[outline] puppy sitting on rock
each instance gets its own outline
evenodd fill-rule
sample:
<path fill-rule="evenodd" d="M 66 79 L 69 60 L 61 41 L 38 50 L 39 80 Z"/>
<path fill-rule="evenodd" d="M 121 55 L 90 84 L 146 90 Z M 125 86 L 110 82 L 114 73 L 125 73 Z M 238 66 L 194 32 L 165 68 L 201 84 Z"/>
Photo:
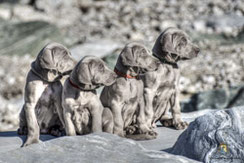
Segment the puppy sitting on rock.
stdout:
<path fill-rule="evenodd" d="M 143 76 L 144 86 L 144 97 L 146 105 L 145 106 L 145 113 L 147 124 L 150 128 L 155 128 L 157 120 L 161 122 L 163 126 L 171 126 L 177 129 L 182 129 L 186 128 L 188 124 L 181 119 L 181 110 L 179 100 L 179 83 L 180 71 L 178 65 L 178 61 L 189 60 L 196 57 L 199 54 L 200 50 L 197 46 L 193 44 L 186 33 L 181 30 L 174 28 L 168 28 L 157 39 L 153 48 L 153 54 L 161 63 L 158 67 L 157 71 L 152 72 L 148 72 Z"/>
<path fill-rule="evenodd" d="M 75 67 L 72 72 L 70 76 L 65 82 L 62 94 L 62 105 L 64 109 L 63 115 L 64 113 L 65 126 L 66 134 L 70 136 L 78 134 L 87 134 L 93 132 L 97 132 L 102 131 L 110 133 L 113 133 L 113 119 L 111 111 L 107 108 L 104 108 L 95 90 L 101 86 L 108 86 L 114 83 L 117 76 L 113 71 L 108 68 L 102 60 L 96 57 L 91 56 L 87 56 L 82 59 Z"/>
<path fill-rule="evenodd" d="M 155 138 L 156 133 L 151 130 L 145 125 L 146 121 L 144 117 L 144 110 L 143 87 L 143 83 L 139 76 L 144 73 L 150 71 L 155 71 L 160 64 L 158 60 L 150 55 L 147 49 L 142 45 L 138 43 L 130 43 L 125 46 L 120 55 L 118 59 L 114 70 L 118 76 L 115 83 L 110 86 L 105 86 L 101 94 L 100 98 L 104 106 L 110 108 L 113 114 L 114 122 L 114 133 L 122 137 L 134 134 L 136 129 L 132 126 L 137 126 L 139 134 L 151 135 L 153 136 L 149 138 L 137 137 L 129 137 L 136 139 L 150 139 Z"/>
<path fill-rule="evenodd" d="M 62 117 L 61 95 L 62 91 L 62 85 L 60 79 L 65 75 L 69 74 L 77 62 L 72 58 L 70 53 L 67 48 L 60 44 L 56 43 L 50 43 L 43 48 L 39 53 L 36 59 L 32 64 L 26 80 L 26 84 L 25 88 L 24 97 L 25 102 L 20 115 L 20 121 L 18 133 L 22 135 L 27 134 L 27 139 L 23 146 L 26 146 L 30 144 L 39 142 L 39 138 L 40 132 L 44 134 L 48 134 L 59 135 L 63 127 L 64 123 Z"/>

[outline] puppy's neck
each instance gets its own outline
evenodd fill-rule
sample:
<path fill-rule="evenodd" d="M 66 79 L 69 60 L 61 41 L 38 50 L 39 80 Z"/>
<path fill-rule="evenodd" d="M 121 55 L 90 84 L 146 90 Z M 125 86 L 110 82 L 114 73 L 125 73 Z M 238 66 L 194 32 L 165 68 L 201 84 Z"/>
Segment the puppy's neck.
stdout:
<path fill-rule="evenodd" d="M 101 86 L 95 85 L 83 84 L 81 83 L 77 84 L 73 81 L 72 80 L 70 77 L 68 79 L 71 86 L 81 91 L 92 91 L 96 92 L 96 89 L 100 87 Z"/>
<path fill-rule="evenodd" d="M 124 66 L 119 60 L 116 64 L 115 68 L 114 69 L 115 73 L 119 76 L 127 78 L 136 78 L 139 76 L 137 75 L 133 75 L 132 71 L 131 73 L 131 68 L 127 66 Z"/>
<path fill-rule="evenodd" d="M 178 69 L 178 64 L 177 63 L 173 63 L 168 61 L 163 57 L 161 57 L 157 55 L 154 53 L 153 52 L 153 56 L 157 58 L 161 61 L 162 64 L 166 64 L 170 65 L 174 68 Z"/>

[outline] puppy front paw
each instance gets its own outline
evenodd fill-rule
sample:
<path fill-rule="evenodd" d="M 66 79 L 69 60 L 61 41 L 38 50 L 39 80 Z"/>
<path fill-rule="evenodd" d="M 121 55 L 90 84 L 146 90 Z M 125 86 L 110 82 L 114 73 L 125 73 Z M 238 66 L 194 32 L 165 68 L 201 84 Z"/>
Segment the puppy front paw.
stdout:
<path fill-rule="evenodd" d="M 145 133 L 149 135 L 151 136 L 156 137 L 157 137 L 158 133 L 156 131 L 152 130 L 149 131 Z"/>
<path fill-rule="evenodd" d="M 39 143 L 40 142 L 39 139 L 33 138 L 27 138 L 26 142 L 21 146 L 24 147 L 25 147 L 32 144 Z"/>
<path fill-rule="evenodd" d="M 116 130 L 118 131 L 114 131 L 114 135 L 115 134 L 121 137 L 125 137 L 126 133 L 125 129 L 124 131 L 122 130 Z"/>
<path fill-rule="evenodd" d="M 183 121 L 181 121 L 174 123 L 174 125 L 175 129 L 180 130 L 187 128 L 189 124 L 188 123 Z"/>

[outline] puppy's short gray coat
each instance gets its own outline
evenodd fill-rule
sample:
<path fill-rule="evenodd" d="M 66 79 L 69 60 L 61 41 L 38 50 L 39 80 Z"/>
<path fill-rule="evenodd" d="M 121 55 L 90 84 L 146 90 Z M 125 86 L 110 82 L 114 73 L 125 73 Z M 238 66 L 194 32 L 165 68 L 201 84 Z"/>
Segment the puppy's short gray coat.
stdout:
<path fill-rule="evenodd" d="M 63 115 L 64 113 L 65 126 L 66 134 L 70 136 L 78 134 L 87 134 L 93 132 L 105 131 L 106 132 L 113 133 L 113 117 L 111 112 L 108 108 L 104 108 L 96 92 L 96 88 L 103 86 L 108 86 L 115 82 L 116 74 L 106 66 L 104 62 L 100 59 L 96 57 L 91 56 L 87 56 L 82 59 L 75 67 L 72 72 L 70 76 L 65 82 L 62 94 L 62 105 L 64 109 Z"/>
<path fill-rule="evenodd" d="M 59 135 L 61 133 L 54 133 L 56 129 L 63 129 L 63 123 L 61 101 L 62 85 L 60 81 L 63 75 L 69 74 L 77 62 L 72 58 L 70 53 L 67 48 L 62 45 L 58 43 L 50 43 L 43 48 L 38 55 L 35 61 L 32 63 L 31 68 L 27 76 L 24 95 L 24 99 L 25 103 L 20 114 L 20 121 L 18 133 L 21 134 L 27 134 L 27 139 L 23 146 L 26 146 L 30 144 L 39 142 L 39 137 L 40 133 L 48 133 L 55 134 Z"/>
<path fill-rule="evenodd" d="M 146 133 L 151 131 L 145 124 L 145 120 L 143 116 L 144 112 L 143 88 L 143 84 L 142 80 L 138 78 L 140 74 L 144 73 L 148 71 L 154 71 L 159 65 L 158 60 L 151 56 L 146 48 L 142 45 L 138 43 L 130 43 L 125 46 L 120 55 L 118 59 L 115 68 L 115 72 L 119 75 L 113 85 L 104 87 L 100 97 L 102 104 L 106 107 L 110 108 L 112 112 L 114 120 L 114 133 L 121 136 L 126 136 L 126 131 L 130 130 L 132 125 L 136 122 L 141 133 Z M 133 131 L 130 132 L 133 133 Z"/>
<path fill-rule="evenodd" d="M 178 61 L 191 59 L 197 56 L 199 52 L 199 48 L 190 41 L 189 37 L 186 33 L 181 30 L 174 28 L 168 28 L 157 39 L 153 48 L 153 54 L 161 63 L 158 67 L 157 71 L 151 72 L 146 73 L 143 78 L 144 84 L 145 113 L 147 122 L 147 125 L 151 128 L 155 127 L 155 124 L 159 119 L 164 126 L 173 126 L 177 129 L 184 129 L 187 125 L 187 123 L 182 121 L 181 116 L 181 111 L 179 101 L 179 83 L 180 71 L 177 64 Z M 169 115 L 172 113 L 172 120 Z"/>

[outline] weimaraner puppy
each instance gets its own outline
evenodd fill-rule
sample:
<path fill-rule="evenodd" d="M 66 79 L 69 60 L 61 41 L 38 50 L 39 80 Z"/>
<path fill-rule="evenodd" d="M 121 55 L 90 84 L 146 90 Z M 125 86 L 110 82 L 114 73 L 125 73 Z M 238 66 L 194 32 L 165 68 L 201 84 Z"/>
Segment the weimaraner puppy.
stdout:
<path fill-rule="evenodd" d="M 97 97 L 96 89 L 101 86 L 108 86 L 114 83 L 117 76 L 113 71 L 108 68 L 102 60 L 96 57 L 92 56 L 86 56 L 76 65 L 72 72 L 70 76 L 65 82 L 62 94 L 62 105 L 64 110 L 65 130 L 67 135 L 72 136 L 78 134 L 87 134 L 93 132 L 98 132 L 102 131 L 110 133 L 113 133 L 113 117 L 111 112 L 108 108 L 104 108 L 98 96 Z"/>
<path fill-rule="evenodd" d="M 157 59 L 150 55 L 147 49 L 142 45 L 138 43 L 128 43 L 124 48 L 120 54 L 118 59 L 114 70 L 118 76 L 114 84 L 104 87 L 102 92 L 100 98 L 102 102 L 103 106 L 110 108 L 112 112 L 114 120 L 114 133 L 120 136 L 125 137 L 135 132 L 134 130 L 130 131 L 132 126 L 136 123 L 138 127 L 139 134 L 151 134 L 153 139 L 156 133 L 151 133 L 151 129 L 147 128 L 143 114 L 144 114 L 143 86 L 143 82 L 138 76 L 146 72 L 156 70 L 160 63 Z M 144 139 L 150 139 L 149 137 Z"/>
<path fill-rule="evenodd" d="M 39 53 L 35 61 L 32 63 L 31 68 L 27 76 L 24 95 L 24 99 L 25 103 L 20 114 L 20 121 L 18 133 L 21 134 L 27 134 L 27 139 L 23 146 L 26 146 L 35 143 L 39 143 L 39 138 L 40 132 L 45 134 L 48 133 L 59 135 L 61 133 L 55 133 L 57 129 L 62 129 L 64 124 L 62 114 L 61 97 L 62 89 L 62 85 L 60 79 L 65 75 L 69 74 L 75 66 L 76 62 L 72 57 L 68 49 L 62 45 L 58 43 L 50 43 L 43 48 Z"/>
<path fill-rule="evenodd" d="M 156 126 L 155 123 L 159 120 L 163 126 L 171 126 L 177 129 L 182 129 L 186 128 L 188 124 L 181 119 L 181 110 L 179 102 L 179 89 L 178 87 L 179 83 L 180 71 L 178 67 L 177 62 L 181 60 L 188 60 L 198 56 L 200 49 L 190 41 L 189 37 L 186 33 L 181 30 L 174 28 L 168 28 L 157 39 L 153 48 L 153 54 L 161 63 L 158 67 L 157 71 L 147 73 L 143 76 L 144 86 L 145 112 L 147 124 L 150 128 L 154 128 Z M 170 110 L 172 114 L 172 118 L 170 118 Z"/>

